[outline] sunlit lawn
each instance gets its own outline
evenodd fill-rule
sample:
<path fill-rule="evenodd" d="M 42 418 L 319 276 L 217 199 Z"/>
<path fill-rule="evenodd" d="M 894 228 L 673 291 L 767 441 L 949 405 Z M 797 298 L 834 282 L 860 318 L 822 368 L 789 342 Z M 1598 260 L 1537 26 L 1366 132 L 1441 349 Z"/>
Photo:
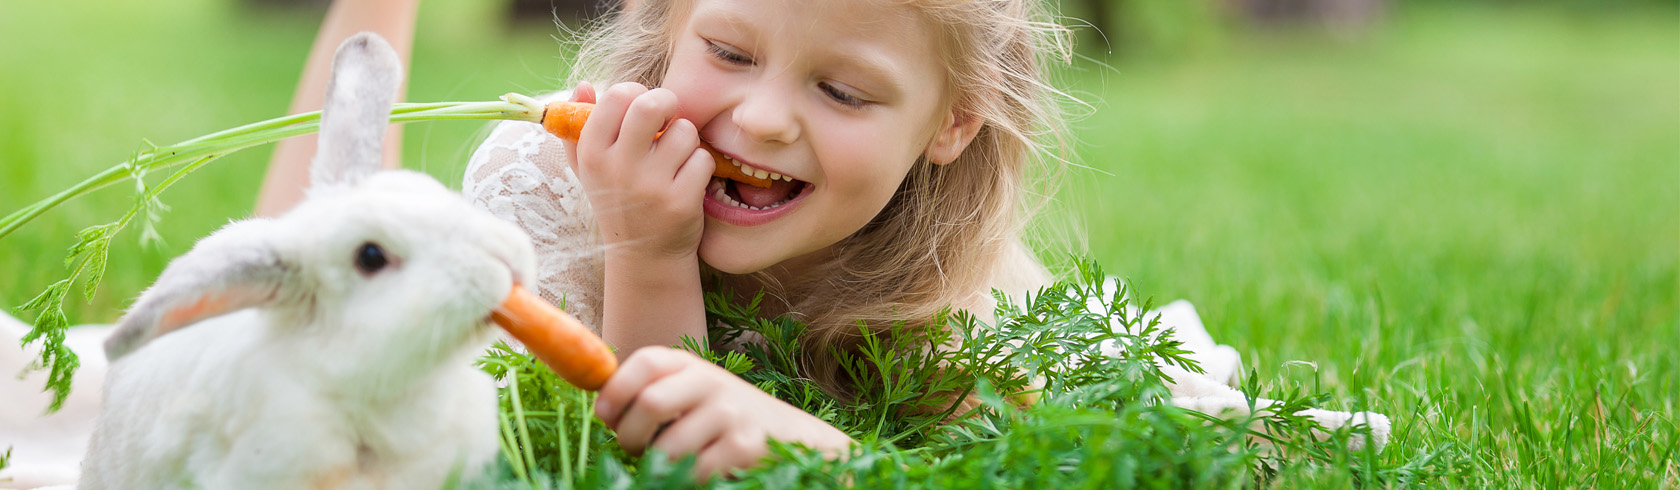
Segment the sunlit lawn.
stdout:
<path fill-rule="evenodd" d="M 1260 373 L 1335 386 L 1351 406 L 1361 399 L 1400 420 L 1390 458 L 1453 443 L 1476 452 L 1468 484 L 1537 488 L 1677 485 L 1675 406 L 1680 368 L 1677 258 L 1680 254 L 1680 38 L 1673 13 L 1598 17 L 1589 11 L 1409 11 L 1364 43 L 1273 37 L 1220 55 L 1141 66 L 1121 64 L 1099 89 L 1099 111 L 1082 126 L 1089 163 L 1113 175 L 1090 183 L 1074 207 L 1090 208 L 1089 241 L 1093 254 L 1159 298 L 1193 299 L 1218 340 L 1237 346 Z M 1316 361 L 1318 368 L 1283 366 L 1290 360 Z"/>

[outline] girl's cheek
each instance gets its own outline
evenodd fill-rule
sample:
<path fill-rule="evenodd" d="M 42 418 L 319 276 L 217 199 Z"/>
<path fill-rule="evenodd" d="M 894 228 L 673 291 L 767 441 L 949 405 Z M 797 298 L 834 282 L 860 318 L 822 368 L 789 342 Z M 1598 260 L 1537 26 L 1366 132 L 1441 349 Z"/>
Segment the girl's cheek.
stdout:
<path fill-rule="evenodd" d="M 702 128 L 715 119 L 726 114 L 727 107 L 734 98 L 732 92 L 738 88 L 730 88 L 735 85 L 729 77 L 717 76 L 699 77 L 691 81 L 691 89 L 684 100 L 683 106 L 691 109 L 691 120 L 696 122 Z"/>
<path fill-rule="evenodd" d="M 680 104 L 679 112 L 681 116 L 695 122 L 701 127 L 721 112 L 722 107 L 730 98 L 731 93 L 745 83 L 740 73 L 724 73 L 712 66 L 710 61 L 693 56 L 680 56 L 672 60 L 672 64 L 667 72 L 662 86 L 676 93 Z"/>

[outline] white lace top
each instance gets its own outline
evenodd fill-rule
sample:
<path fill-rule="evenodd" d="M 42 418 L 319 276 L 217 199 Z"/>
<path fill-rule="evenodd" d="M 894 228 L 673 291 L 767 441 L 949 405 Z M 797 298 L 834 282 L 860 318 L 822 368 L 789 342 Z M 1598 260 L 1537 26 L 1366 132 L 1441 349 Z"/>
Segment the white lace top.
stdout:
<path fill-rule="evenodd" d="M 560 139 L 546 132 L 539 124 L 520 121 L 503 121 L 498 124 L 470 158 L 464 178 L 463 195 L 474 204 L 520 226 L 533 239 L 537 260 L 536 292 L 543 298 L 566 309 L 591 329 L 600 332 L 603 285 L 603 261 L 592 211 Z"/>

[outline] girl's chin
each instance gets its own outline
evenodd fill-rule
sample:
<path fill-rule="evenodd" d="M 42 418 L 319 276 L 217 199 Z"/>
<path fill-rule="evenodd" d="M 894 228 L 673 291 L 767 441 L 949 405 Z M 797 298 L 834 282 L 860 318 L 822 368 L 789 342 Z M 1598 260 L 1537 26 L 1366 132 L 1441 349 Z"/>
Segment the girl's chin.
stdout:
<path fill-rule="evenodd" d="M 716 243 L 703 238 L 698 253 L 700 260 L 710 268 L 729 274 L 748 274 L 760 271 L 774 264 L 774 262 L 766 262 L 758 255 L 754 253 L 742 253 L 743 249 L 740 247 Z"/>
<path fill-rule="evenodd" d="M 737 275 L 751 274 L 775 268 L 778 275 L 813 270 L 831 258 L 832 250 L 827 246 L 804 253 L 797 248 L 809 243 L 768 243 L 762 236 L 741 230 L 709 225 L 704 230 L 697 252 L 701 262 L 710 268 L 723 273 Z"/>

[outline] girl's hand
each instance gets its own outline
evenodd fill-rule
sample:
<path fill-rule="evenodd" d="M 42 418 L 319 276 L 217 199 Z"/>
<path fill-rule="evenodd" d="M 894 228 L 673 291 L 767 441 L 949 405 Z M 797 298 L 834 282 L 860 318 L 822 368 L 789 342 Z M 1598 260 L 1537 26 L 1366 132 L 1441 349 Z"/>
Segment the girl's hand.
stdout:
<path fill-rule="evenodd" d="M 709 153 L 699 149 L 698 130 L 690 120 L 675 119 L 678 105 L 675 95 L 667 89 L 649 89 L 637 83 L 619 83 L 609 88 L 597 101 L 593 87 L 585 83 L 575 89 L 573 100 L 597 104 L 575 147 L 568 144 L 568 151 L 575 157 L 573 164 L 585 188 L 609 254 L 627 252 L 639 258 L 689 257 L 696 254 L 704 221 L 702 202 L 714 165 Z"/>
<path fill-rule="evenodd" d="M 701 479 L 758 463 L 769 453 L 767 439 L 801 443 L 837 456 L 847 450 L 853 441 L 840 430 L 795 407 L 773 397 L 727 371 L 691 353 L 666 347 L 648 347 L 635 351 L 601 390 L 596 406 L 596 415 L 616 431 L 621 446 L 630 454 L 639 454 L 651 445 L 674 457 L 698 453 L 696 473 Z"/>

